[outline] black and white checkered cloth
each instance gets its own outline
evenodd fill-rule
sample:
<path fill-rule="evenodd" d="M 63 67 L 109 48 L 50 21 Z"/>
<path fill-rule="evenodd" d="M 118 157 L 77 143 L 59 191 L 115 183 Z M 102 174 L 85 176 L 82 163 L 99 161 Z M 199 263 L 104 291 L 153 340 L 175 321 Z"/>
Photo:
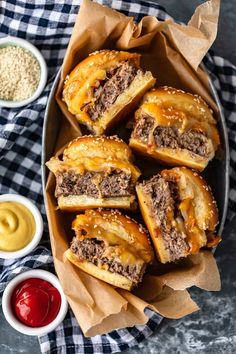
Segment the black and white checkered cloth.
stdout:
<path fill-rule="evenodd" d="M 9 35 L 25 38 L 35 45 L 42 53 L 47 62 L 49 73 L 48 82 L 43 94 L 36 101 L 21 109 L 12 109 L 0 108 L 0 193 L 16 193 L 26 196 L 35 202 L 43 215 L 45 232 L 40 246 L 28 256 L 18 260 L 0 260 L 0 293 L 3 291 L 9 280 L 19 273 L 32 268 L 43 268 L 53 271 L 53 261 L 50 248 L 48 231 L 43 199 L 40 167 L 41 153 L 41 144 L 43 120 L 46 103 L 56 73 L 61 65 L 79 8 L 78 0 L 57 1 L 53 0 L 37 0 L 33 1 L 21 0 L 2 0 L 0 11 L 0 38 Z M 63 323 L 54 331 L 44 336 L 39 338 L 42 353 L 106 353 L 119 352 L 135 345 L 152 334 L 161 321 L 161 316 L 147 309 L 150 319 L 146 325 L 117 330 L 102 336 L 98 336 L 91 338 L 84 337 L 76 320 L 71 311 L 67 315 Z M 236 72 L 236 68 L 229 62 L 210 53 L 204 59 L 204 63 L 209 71 L 221 101 L 229 130 L 229 138 L 231 150 L 231 184 L 229 209 L 231 218 L 236 211 Z M 145 15 L 151 15 L 163 20 L 170 17 L 162 7 L 151 1 L 130 0 L 125 1 L 117 0 L 101 0 L 100 2 L 133 17 L 138 21 Z"/>

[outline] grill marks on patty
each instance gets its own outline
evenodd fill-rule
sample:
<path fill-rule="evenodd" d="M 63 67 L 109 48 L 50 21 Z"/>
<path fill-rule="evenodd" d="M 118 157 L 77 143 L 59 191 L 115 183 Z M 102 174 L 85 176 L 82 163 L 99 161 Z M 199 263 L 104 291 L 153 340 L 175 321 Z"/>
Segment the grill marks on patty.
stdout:
<path fill-rule="evenodd" d="M 117 273 L 122 275 L 126 277 L 132 281 L 136 284 L 141 281 L 145 270 L 146 266 L 145 264 L 141 264 L 129 265 L 123 264 L 118 260 L 113 259 L 109 259 L 104 255 L 106 248 L 104 241 L 101 241 L 94 238 L 88 238 L 83 240 L 79 240 L 76 238 L 74 238 L 71 245 L 71 250 L 81 261 L 85 260 L 94 264 L 97 266 L 105 266 L 104 269 L 106 269 L 113 273 Z"/>
<path fill-rule="evenodd" d="M 189 248 L 188 244 L 186 240 L 186 234 L 178 230 L 177 227 L 170 221 L 177 217 L 181 217 L 178 208 L 179 201 L 178 190 L 174 179 L 170 179 L 168 180 L 159 175 L 155 175 L 150 181 L 143 182 L 143 186 L 144 192 L 150 196 L 151 200 L 151 211 L 161 231 L 161 232 L 165 247 L 170 253 L 170 260 L 173 261 L 179 259 Z"/>
<path fill-rule="evenodd" d="M 57 198 L 62 196 L 66 197 L 70 195 L 85 195 L 96 198 L 101 197 L 119 197 L 130 196 L 133 191 L 133 185 L 131 179 L 131 174 L 128 174 L 120 170 L 114 170 L 107 173 L 103 172 L 90 172 L 88 171 L 81 175 L 73 171 L 68 171 L 58 172 L 56 175 L 56 186 L 55 195 Z"/>
<path fill-rule="evenodd" d="M 139 119 L 135 128 L 133 135 L 145 143 L 148 143 L 150 132 L 154 139 L 155 145 L 159 148 L 168 148 L 175 149 L 179 148 L 182 149 L 186 149 L 196 154 L 205 157 L 209 157 L 210 153 L 208 145 L 208 140 L 205 134 L 196 130 L 192 129 L 187 131 L 182 134 L 179 133 L 177 127 L 157 126 L 153 132 L 154 124 L 154 118 L 145 115 Z"/>
<path fill-rule="evenodd" d="M 97 80 L 94 87 L 92 88 L 93 90 L 94 103 L 90 102 L 86 104 L 83 108 L 84 111 L 87 112 L 92 120 L 95 121 L 100 118 L 100 117 L 116 100 L 121 93 L 130 85 L 134 78 L 141 70 L 133 66 L 131 62 L 126 61 L 121 63 L 117 66 L 108 71 L 106 79 L 101 81 Z"/>

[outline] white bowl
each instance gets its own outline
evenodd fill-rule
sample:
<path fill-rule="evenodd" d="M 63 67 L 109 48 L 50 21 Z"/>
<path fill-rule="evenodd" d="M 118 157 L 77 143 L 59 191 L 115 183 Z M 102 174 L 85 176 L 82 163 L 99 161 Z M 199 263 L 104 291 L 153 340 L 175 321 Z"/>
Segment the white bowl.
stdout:
<path fill-rule="evenodd" d="M 8 46 L 8 45 L 12 45 L 24 48 L 31 52 L 34 57 L 36 58 L 39 63 L 41 71 L 39 83 L 37 88 L 31 97 L 21 101 L 0 100 L 0 106 L 5 107 L 12 108 L 16 108 L 24 106 L 32 102 L 38 98 L 42 92 L 46 84 L 48 72 L 47 67 L 45 60 L 39 50 L 32 44 L 26 40 L 16 37 L 9 36 L 7 37 L 0 38 L 0 48 Z"/>
<path fill-rule="evenodd" d="M 37 207 L 28 199 L 20 195 L 14 194 L 2 194 L 4 195 L 0 195 L 0 203 L 3 202 L 17 202 L 25 206 L 32 214 L 34 218 L 36 227 L 35 229 L 35 233 L 30 243 L 28 244 L 23 248 L 19 250 L 15 251 L 1 251 L 0 249 L 0 258 L 7 259 L 14 259 L 22 257 L 28 254 L 33 251 L 40 241 L 42 236 L 43 230 L 43 220 L 41 215 Z"/>
<path fill-rule="evenodd" d="M 15 329 L 20 332 L 27 335 L 34 336 L 40 336 L 50 332 L 54 330 L 64 319 L 66 315 L 68 308 L 68 304 L 66 298 L 59 281 L 57 277 L 53 274 L 47 271 L 38 269 L 27 271 L 17 276 L 12 280 L 8 284 L 3 294 L 2 301 L 2 307 L 4 315 L 9 324 Z M 39 278 L 47 281 L 51 283 L 59 292 L 61 296 L 61 306 L 59 311 L 56 317 L 52 322 L 45 326 L 41 327 L 30 327 L 25 325 L 18 320 L 15 315 L 12 309 L 11 304 L 11 300 L 12 294 L 17 285 L 23 281 L 30 278 Z"/>

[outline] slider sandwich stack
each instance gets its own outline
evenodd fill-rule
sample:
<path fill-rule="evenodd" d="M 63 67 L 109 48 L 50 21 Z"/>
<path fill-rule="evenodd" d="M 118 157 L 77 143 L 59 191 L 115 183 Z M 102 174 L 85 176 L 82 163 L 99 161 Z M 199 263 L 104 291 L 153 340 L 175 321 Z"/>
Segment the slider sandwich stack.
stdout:
<path fill-rule="evenodd" d="M 63 99 L 67 105 L 68 109 L 76 118 L 80 123 L 87 126 L 90 131 L 97 135 L 101 135 L 121 120 L 136 106 L 138 102 L 147 91 L 154 86 L 156 80 L 153 77 L 150 71 L 144 72 L 140 66 L 141 54 L 118 51 L 101 50 L 93 53 L 87 58 L 77 65 L 67 78 L 65 82 L 63 93 Z"/>
<path fill-rule="evenodd" d="M 133 158 L 131 150 L 122 140 L 115 136 L 108 137 L 104 136 L 95 137 L 93 136 L 83 136 L 72 141 L 64 151 L 62 161 L 57 157 L 51 158 L 47 165 L 50 170 L 56 175 L 56 186 L 55 195 L 58 200 L 58 205 L 60 209 L 70 211 L 76 211 L 94 208 L 105 207 L 129 209 L 133 207 L 135 200 L 135 185 L 140 173 L 139 169 L 133 164 Z"/>
<path fill-rule="evenodd" d="M 199 252 L 200 248 L 207 245 L 212 239 L 213 234 L 218 222 L 218 212 L 215 201 L 209 187 L 200 175 L 185 167 L 178 167 L 168 170 L 163 170 L 158 174 L 149 179 L 137 184 L 136 189 L 141 211 L 152 238 L 154 247 L 159 260 L 163 263 L 175 261 L 183 257 Z"/>
<path fill-rule="evenodd" d="M 201 97 L 176 89 L 169 87 L 162 87 L 164 88 L 153 89 L 144 96 L 142 103 L 139 108 L 135 113 L 135 124 L 130 141 L 130 146 L 137 151 L 150 156 L 163 163 L 171 165 L 186 166 L 202 171 L 213 158 L 220 142 L 215 120 L 213 116 L 212 111 Z"/>
<path fill-rule="evenodd" d="M 76 236 L 73 240 L 70 248 L 66 253 L 67 258 L 74 264 L 86 272 L 94 276 L 115 286 L 129 290 L 138 285 L 141 281 L 147 265 L 153 260 L 153 251 L 148 239 L 147 233 L 142 226 L 127 216 L 122 215 L 120 212 L 111 210 L 107 211 L 97 210 L 91 210 L 77 216 L 73 223 L 72 227 L 75 232 Z"/>
<path fill-rule="evenodd" d="M 80 137 L 69 143 L 61 158 L 57 156 L 51 158 L 47 163 L 48 168 L 54 173 L 56 181 L 55 196 L 62 211 L 79 212 L 72 225 L 75 235 L 69 248 L 66 252 L 67 259 L 85 272 L 114 286 L 131 290 L 141 282 L 147 266 L 154 258 L 153 247 L 159 263 L 175 262 L 197 252 L 203 247 L 213 247 L 221 239 L 215 235 L 218 218 L 217 207 L 209 186 L 195 170 L 202 171 L 213 158 L 220 143 L 219 135 L 213 113 L 201 97 L 169 87 L 153 88 L 156 80 L 149 71 L 144 71 L 140 65 L 140 54 L 133 53 L 103 50 L 92 54 L 76 66 L 66 79 L 62 96 L 70 112 L 74 115 L 76 121 L 84 125 L 94 134 Z M 135 166 L 133 152 L 154 160 L 153 164 L 162 163 L 176 167 L 164 170 L 150 178 L 139 182 L 141 171 Z M 117 136 L 105 136 L 111 127 L 114 127 L 135 109 L 133 130 L 130 137 L 129 146 Z M 121 213 L 118 209 L 141 212 L 147 231 L 133 219 Z M 151 237 L 150 243 L 148 231 Z"/>

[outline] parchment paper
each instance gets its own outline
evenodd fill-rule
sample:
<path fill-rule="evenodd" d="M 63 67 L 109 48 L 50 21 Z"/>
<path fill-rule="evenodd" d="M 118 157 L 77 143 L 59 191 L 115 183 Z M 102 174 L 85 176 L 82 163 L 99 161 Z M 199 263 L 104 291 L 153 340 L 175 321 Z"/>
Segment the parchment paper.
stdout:
<path fill-rule="evenodd" d="M 57 101 L 64 115 L 61 123 L 60 132 L 57 142 L 56 151 L 81 133 L 78 123 L 68 112 L 60 97 L 64 80 L 77 63 L 96 50 L 103 49 L 133 50 L 142 54 L 142 67 L 151 71 L 157 79 L 157 85 L 169 85 L 199 94 L 209 103 L 216 113 L 217 108 L 209 93 L 208 80 L 206 74 L 199 68 L 199 64 L 216 37 L 219 8 L 219 0 L 208 1 L 198 7 L 187 26 L 177 24 L 170 20 L 160 21 L 151 16 L 144 17 L 138 25 L 134 23 L 133 19 L 111 9 L 92 2 L 88 0 L 84 0 L 81 5 L 62 67 L 61 78 L 56 95 Z M 79 270 L 62 256 L 68 248 L 73 235 L 71 228 L 71 222 L 76 215 L 63 213 L 58 210 L 54 195 L 55 185 L 55 177 L 50 173 L 47 183 L 46 194 L 46 206 L 50 232 L 50 236 L 56 271 L 71 307 L 85 335 L 90 336 L 105 333 L 114 329 L 146 323 L 148 319 L 143 310 L 148 307 L 169 318 L 180 318 L 197 310 L 198 306 L 191 298 L 186 289 L 194 285 L 206 290 L 213 291 L 220 290 L 220 279 L 218 269 L 213 256 L 209 251 L 203 251 L 177 264 L 163 265 L 156 263 L 150 268 L 141 285 L 131 293 L 127 291 L 115 288 Z M 146 171 L 142 170 L 144 176 Z"/>

